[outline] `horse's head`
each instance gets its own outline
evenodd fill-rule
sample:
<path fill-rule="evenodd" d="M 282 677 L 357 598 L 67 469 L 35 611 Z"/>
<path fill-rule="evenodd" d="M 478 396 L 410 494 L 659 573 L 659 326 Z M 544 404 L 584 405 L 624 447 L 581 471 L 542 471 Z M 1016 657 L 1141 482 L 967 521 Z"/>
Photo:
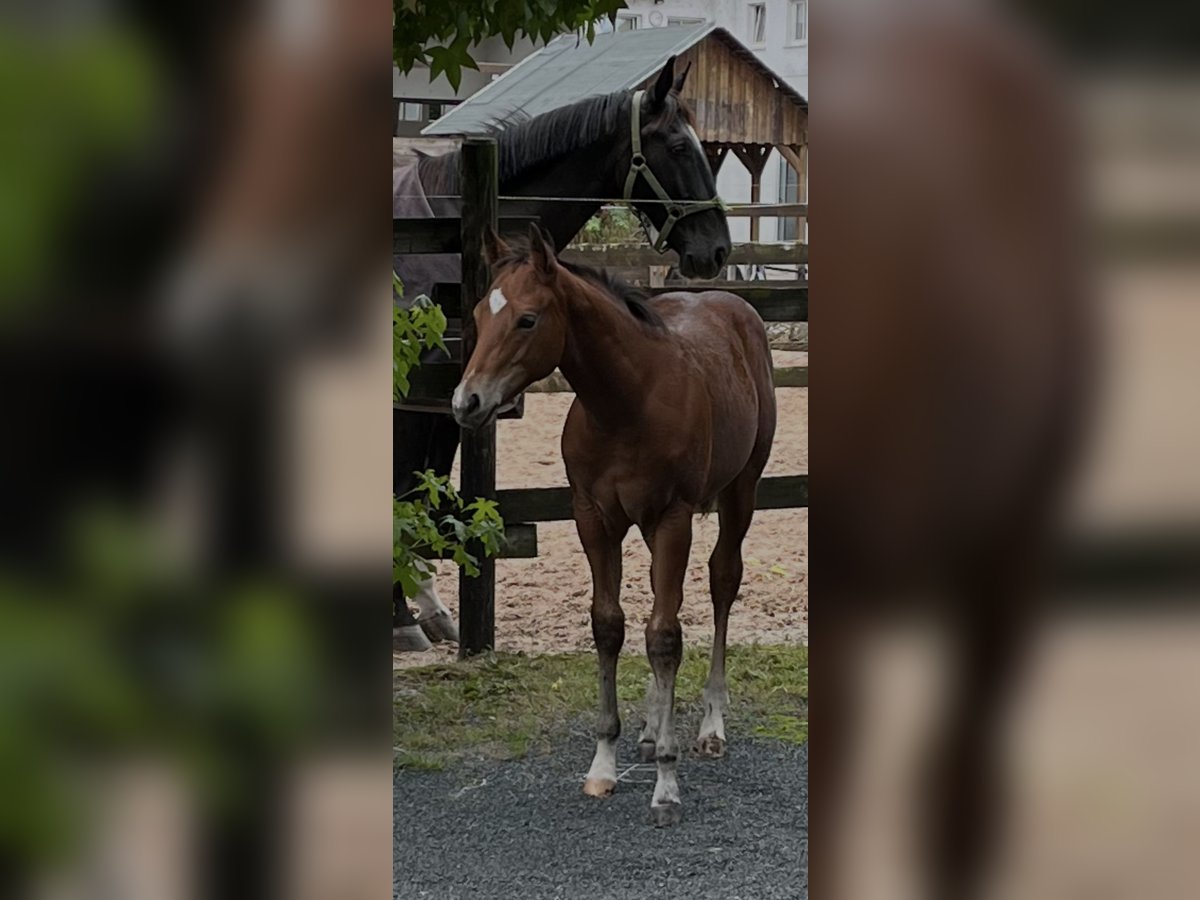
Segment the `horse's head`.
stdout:
<path fill-rule="evenodd" d="M 693 125 L 693 115 L 680 95 L 689 69 L 675 77 L 675 57 L 670 57 L 654 84 L 643 96 L 640 113 L 640 149 L 648 171 L 661 185 L 670 202 L 664 202 L 643 172 L 633 184 L 632 197 L 635 207 L 646 216 L 660 233 L 668 228 L 665 243 L 678 253 L 682 273 L 689 277 L 715 277 L 728 256 L 732 245 L 724 211 L 715 204 L 701 207 L 688 205 L 716 200 L 716 183 L 706 155 Z"/>
<path fill-rule="evenodd" d="M 561 273 L 553 246 L 536 225 L 531 225 L 529 253 L 517 255 L 493 233 L 488 235 L 486 246 L 488 261 L 493 268 L 493 281 L 486 296 L 474 308 L 477 342 L 452 402 L 453 414 L 459 425 L 473 430 L 489 422 L 500 408 L 533 382 L 550 374 L 562 358 L 566 336 L 566 312 L 555 287 Z"/>

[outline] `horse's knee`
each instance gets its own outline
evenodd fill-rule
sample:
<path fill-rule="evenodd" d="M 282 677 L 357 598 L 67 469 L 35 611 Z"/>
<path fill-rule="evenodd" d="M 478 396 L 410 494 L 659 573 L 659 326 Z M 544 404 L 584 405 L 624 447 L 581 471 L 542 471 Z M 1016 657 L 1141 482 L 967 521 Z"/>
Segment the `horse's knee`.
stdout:
<path fill-rule="evenodd" d="M 740 552 L 731 552 L 718 548 L 714 552 L 709 561 L 710 588 L 715 605 L 731 606 L 735 598 L 743 578 L 744 568 Z"/>
<path fill-rule="evenodd" d="M 602 654 L 618 654 L 623 645 L 625 634 L 625 617 L 623 611 L 618 607 L 601 607 L 593 606 L 591 613 L 592 629 L 594 640 L 598 651 Z"/>
<path fill-rule="evenodd" d="M 647 654 L 652 667 L 657 671 L 660 666 L 667 665 L 673 670 L 677 668 L 682 656 L 682 629 L 677 619 L 663 620 L 652 616 L 646 627 L 646 642 Z"/>

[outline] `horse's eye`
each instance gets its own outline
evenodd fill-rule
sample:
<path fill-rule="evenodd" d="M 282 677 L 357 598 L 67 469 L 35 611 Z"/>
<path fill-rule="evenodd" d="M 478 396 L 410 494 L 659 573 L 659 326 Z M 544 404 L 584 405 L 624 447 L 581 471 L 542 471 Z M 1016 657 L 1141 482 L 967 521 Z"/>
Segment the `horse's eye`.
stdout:
<path fill-rule="evenodd" d="M 523 330 L 528 330 L 533 328 L 537 321 L 537 314 L 527 313 L 520 316 L 517 321 L 517 328 Z"/>
<path fill-rule="evenodd" d="M 670 146 L 670 152 L 675 155 L 683 155 L 687 153 L 688 147 L 687 142 L 682 142 Z"/>

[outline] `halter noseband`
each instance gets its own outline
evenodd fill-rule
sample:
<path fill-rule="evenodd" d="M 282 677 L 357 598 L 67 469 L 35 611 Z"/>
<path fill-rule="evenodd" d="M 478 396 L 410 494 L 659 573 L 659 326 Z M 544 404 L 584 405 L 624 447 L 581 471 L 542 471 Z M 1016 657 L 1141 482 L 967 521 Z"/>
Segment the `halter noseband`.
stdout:
<path fill-rule="evenodd" d="M 724 209 L 725 205 L 719 196 L 706 200 L 673 200 L 651 171 L 641 148 L 640 121 L 640 109 L 645 90 L 638 90 L 633 95 L 631 111 L 631 130 L 632 152 L 630 167 L 624 186 L 623 198 L 648 230 L 652 224 L 642 212 L 634 207 L 632 194 L 639 174 L 643 177 L 658 199 L 666 204 L 667 218 L 653 245 L 656 252 L 663 253 L 666 248 L 666 240 L 675 223 L 686 216 L 709 209 Z"/>

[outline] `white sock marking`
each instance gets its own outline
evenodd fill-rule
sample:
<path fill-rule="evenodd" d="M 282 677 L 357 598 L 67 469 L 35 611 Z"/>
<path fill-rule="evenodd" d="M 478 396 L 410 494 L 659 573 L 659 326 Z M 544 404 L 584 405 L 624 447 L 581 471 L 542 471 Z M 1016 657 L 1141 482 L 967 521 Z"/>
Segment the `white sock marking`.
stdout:
<path fill-rule="evenodd" d="M 413 600 L 419 609 L 421 619 L 443 612 L 449 612 L 443 604 L 437 594 L 433 575 L 431 574 L 421 581 Z"/>
<path fill-rule="evenodd" d="M 596 752 L 590 769 L 586 777 L 590 780 L 607 780 L 615 782 L 617 780 L 615 746 L 615 741 L 611 742 L 600 738 L 597 742 Z"/>

